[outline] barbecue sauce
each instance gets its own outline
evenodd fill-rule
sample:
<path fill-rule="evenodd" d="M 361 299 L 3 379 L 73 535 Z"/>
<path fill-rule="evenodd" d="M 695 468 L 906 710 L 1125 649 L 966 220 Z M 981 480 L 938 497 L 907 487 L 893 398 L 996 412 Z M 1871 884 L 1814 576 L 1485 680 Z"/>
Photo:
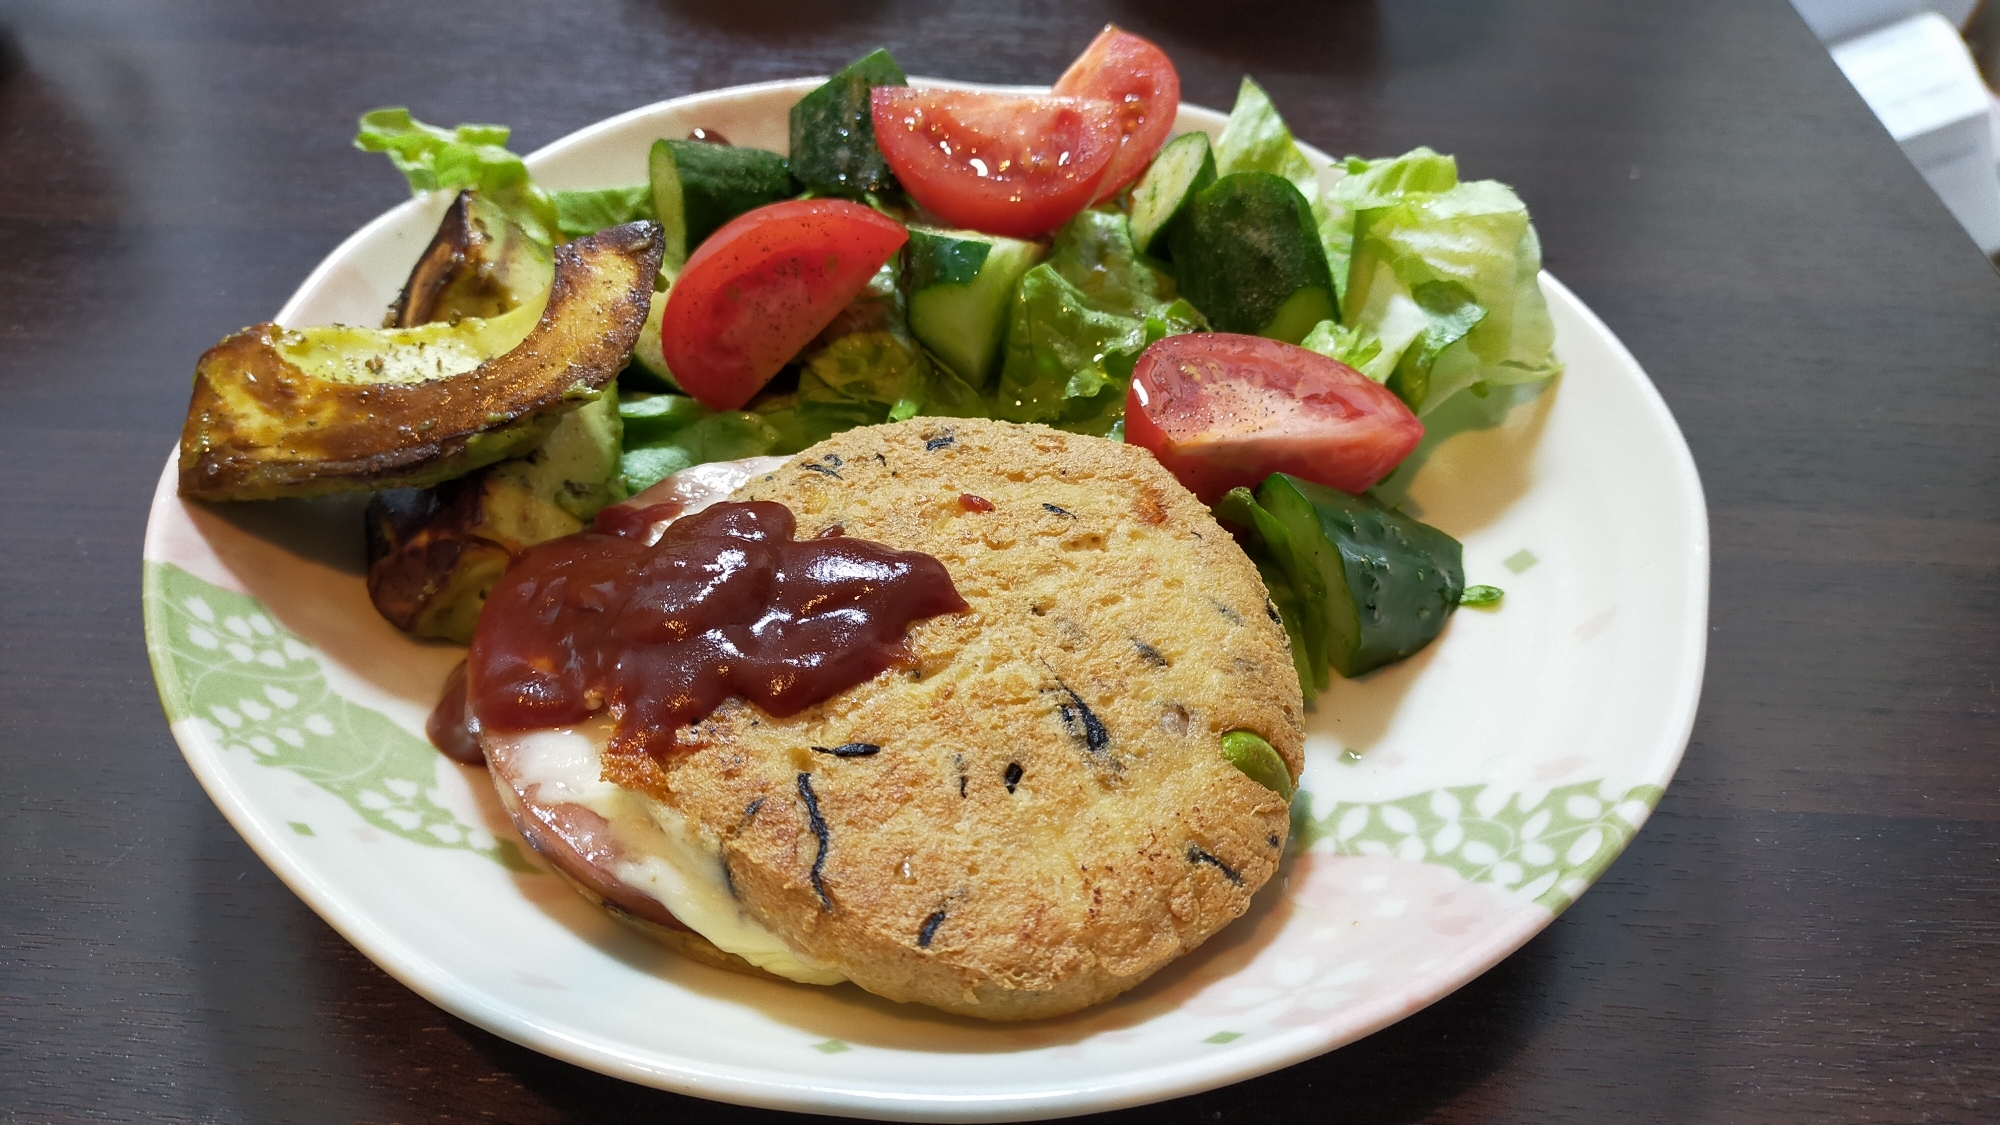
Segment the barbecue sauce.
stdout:
<path fill-rule="evenodd" d="M 441 699 L 427 719 L 426 732 L 432 745 L 450 759 L 463 765 L 478 766 L 485 764 L 484 753 L 479 740 L 477 727 L 469 713 L 467 691 L 467 665 L 462 660 L 448 676 Z"/>
<path fill-rule="evenodd" d="M 914 621 L 969 609 L 937 558 L 846 536 L 794 540 L 794 514 L 777 502 L 721 503 L 672 524 L 649 546 L 650 519 L 601 519 L 594 529 L 530 548 L 515 558 L 483 609 L 468 658 L 470 710 L 483 730 L 523 730 L 575 725 L 603 709 L 615 721 L 609 752 L 665 754 L 674 748 L 678 729 L 698 721 L 731 695 L 741 697 L 775 716 L 788 716 L 860 683 L 906 659 L 904 633 Z"/>

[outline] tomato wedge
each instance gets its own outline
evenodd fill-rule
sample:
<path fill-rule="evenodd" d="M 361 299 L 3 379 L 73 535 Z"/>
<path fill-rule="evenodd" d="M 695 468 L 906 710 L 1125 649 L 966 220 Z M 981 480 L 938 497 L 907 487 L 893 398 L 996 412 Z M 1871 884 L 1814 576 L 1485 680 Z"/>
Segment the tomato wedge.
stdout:
<path fill-rule="evenodd" d="M 1370 488 L 1411 453 L 1423 435 L 1423 425 L 1395 394 L 1347 365 L 1295 345 L 1260 337 L 1217 332 L 1170 336 L 1150 346 L 1137 362 L 1126 402 L 1125 440 L 1148 449 L 1201 500 L 1212 504 L 1233 486 L 1253 486 L 1278 471 L 1357 494 Z"/>
<path fill-rule="evenodd" d="M 887 259 L 908 239 L 906 227 L 864 206 L 847 201 L 821 199 L 775 203 L 749 211 L 714 231 L 689 258 L 670 292 L 662 315 L 661 346 L 667 367 L 684 390 L 711 410 L 738 410 L 853 300 Z"/>
<path fill-rule="evenodd" d="M 1097 199 L 1110 197 L 1140 176 L 1171 133 L 1179 109 L 1180 85 L 1178 74 L 1165 52 L 1152 42 L 1108 24 L 1055 84 L 1053 93 L 1111 101 L 1116 108 L 1121 147 L 1097 192 Z"/>
<path fill-rule="evenodd" d="M 1121 144 L 1113 103 L 1092 99 L 887 86 L 875 86 L 870 96 L 877 144 L 909 196 L 950 225 L 1027 239 L 1051 231 L 1091 203 Z"/>

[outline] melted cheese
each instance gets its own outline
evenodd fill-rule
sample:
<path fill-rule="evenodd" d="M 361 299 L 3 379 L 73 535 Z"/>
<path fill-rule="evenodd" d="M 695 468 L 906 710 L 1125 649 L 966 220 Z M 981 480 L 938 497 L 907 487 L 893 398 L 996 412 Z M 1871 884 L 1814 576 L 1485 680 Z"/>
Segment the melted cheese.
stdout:
<path fill-rule="evenodd" d="M 601 754 L 611 732 L 608 722 L 597 722 L 580 727 L 484 736 L 507 740 L 513 787 L 496 772 L 496 781 L 510 807 L 532 788 L 538 805 L 578 804 L 606 819 L 624 858 L 609 872 L 619 881 L 654 900 L 715 946 L 775 975 L 807 984 L 832 985 L 847 979 L 839 972 L 811 965 L 745 911 L 732 888 L 717 839 L 670 805 L 602 780 Z M 676 473 L 624 503 L 634 507 L 674 503 L 680 510 L 651 527 L 648 542 L 656 541 L 668 523 L 719 502 L 748 481 L 785 464 L 785 457 L 759 457 L 735 461 L 702 464 Z"/>
<path fill-rule="evenodd" d="M 622 883 L 658 901 L 679 920 L 719 948 L 773 974 L 803 983 L 829 985 L 845 980 L 841 973 L 811 965 L 749 914 L 732 890 L 719 841 L 672 806 L 601 779 L 601 753 L 611 729 L 608 722 L 507 735 L 516 788 L 544 805 L 574 803 L 589 809 L 609 822 L 623 856 L 610 871 Z"/>

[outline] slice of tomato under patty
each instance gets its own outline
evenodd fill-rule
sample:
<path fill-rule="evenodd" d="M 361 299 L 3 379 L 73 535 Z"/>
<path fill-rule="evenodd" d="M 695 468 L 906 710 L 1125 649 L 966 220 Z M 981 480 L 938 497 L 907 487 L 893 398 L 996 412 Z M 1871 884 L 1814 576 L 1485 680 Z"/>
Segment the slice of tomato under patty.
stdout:
<path fill-rule="evenodd" d="M 1169 337 L 1152 345 L 1138 360 L 1127 398 L 1125 440 L 1151 450 L 1164 466 L 1203 501 L 1212 504 L 1233 486 L 1253 486 L 1278 471 L 1357 494 L 1371 487 L 1411 453 L 1423 435 L 1423 425 L 1394 393 L 1344 364 L 1301 347 L 1261 337 L 1222 333 L 1196 333 Z"/>
<path fill-rule="evenodd" d="M 661 349 L 668 368 L 684 390 L 711 410 L 738 410 L 864 289 L 873 275 L 908 238 L 905 226 L 864 206 L 847 201 L 822 199 L 774 203 L 745 213 L 712 233 L 691 256 L 671 289 L 662 317 Z"/>
<path fill-rule="evenodd" d="M 1053 230 L 1092 202 L 1122 142 L 1114 104 L 1093 98 L 1021 95 L 881 85 L 870 94 L 877 143 L 900 183 L 915 201 L 951 225 L 1025 239 Z"/>

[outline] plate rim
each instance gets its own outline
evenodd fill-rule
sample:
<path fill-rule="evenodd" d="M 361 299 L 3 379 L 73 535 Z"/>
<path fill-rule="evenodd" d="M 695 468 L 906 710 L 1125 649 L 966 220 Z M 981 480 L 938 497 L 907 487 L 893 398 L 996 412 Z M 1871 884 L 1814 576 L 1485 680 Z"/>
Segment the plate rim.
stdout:
<path fill-rule="evenodd" d="M 1307 1026 L 1217 1049 L 1212 1056 L 1120 1072 L 1113 1078 L 1054 1089 L 1009 1093 L 898 1092 L 807 1077 L 781 1079 L 772 1068 L 685 1062 L 572 1034 L 483 990 L 445 964 L 416 952 L 370 914 L 344 903 L 336 883 L 317 874 L 255 810 L 250 795 L 227 774 L 217 748 L 199 744 L 185 720 L 169 724 L 184 759 L 218 810 L 282 882 L 336 932 L 386 973 L 427 1001 L 511 1042 L 598 1073 L 678 1093 L 763 1108 L 885 1119 L 1023 1120 L 1126 1108 L 1199 1093 L 1282 1069 L 1364 1038 L 1429 1006 L 1493 968 L 1561 915 L 1525 916 L 1493 931 L 1468 972 L 1414 1004 L 1385 1010 L 1361 1030 L 1331 1035 Z M 1547 298 L 1584 322 L 1617 362 L 1633 373 L 1649 424 L 1671 439 L 1670 477 L 1689 516 L 1687 618 L 1681 624 L 1682 661 L 1675 694 L 1647 749 L 1666 748 L 1655 781 L 1663 791 L 1671 784 L 1690 742 L 1705 679 L 1712 575 L 1708 510 L 1693 452 L 1657 386 L 1618 336 L 1573 292 L 1544 269 L 1537 278 Z M 823 77 L 772 80 L 693 93 L 640 106 L 584 125 L 525 156 L 531 168 L 640 118 L 710 98 L 809 89 Z M 310 271 L 273 318 L 283 324 L 355 251 L 382 228 L 436 203 L 445 193 L 431 192 L 398 202 L 347 236 Z M 167 692 L 179 679 L 153 640 L 152 618 L 161 600 L 154 566 L 142 571 L 142 614 L 155 686 L 169 715 L 177 709 Z M 176 497 L 177 442 L 150 503 L 142 559 L 159 559 L 160 507 Z M 1028 91 L 1047 87 L 998 86 L 912 77 L 912 85 Z M 1227 117 L 1211 108 L 1182 102 L 1182 115 Z M 1648 807 L 1618 854 L 1631 844 L 1655 808 Z M 1307 155 L 1327 160 L 1325 152 L 1299 141 Z"/>

